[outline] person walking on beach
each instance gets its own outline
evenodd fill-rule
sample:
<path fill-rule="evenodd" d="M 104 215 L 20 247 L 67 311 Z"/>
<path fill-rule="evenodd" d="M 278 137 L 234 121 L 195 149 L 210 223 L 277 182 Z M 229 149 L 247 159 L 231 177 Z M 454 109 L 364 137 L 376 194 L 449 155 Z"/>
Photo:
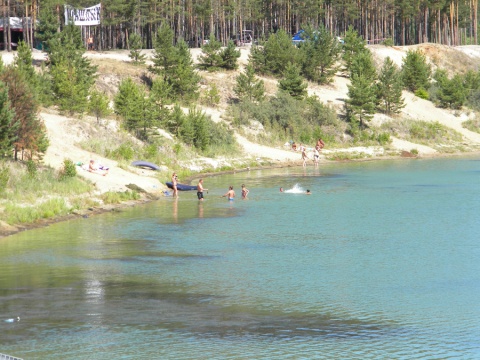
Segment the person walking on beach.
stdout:
<path fill-rule="evenodd" d="M 241 191 L 242 199 L 246 199 L 249 192 L 249 191 L 245 186 L 245 184 L 242 184 L 242 189 Z"/>
<path fill-rule="evenodd" d="M 306 163 L 308 158 L 306 151 L 306 149 L 307 148 L 303 147 L 301 155 L 302 157 L 303 163 L 303 167 L 306 167 Z"/>
<path fill-rule="evenodd" d="M 172 185 L 173 192 L 172 196 L 175 197 L 176 197 L 178 196 L 178 192 L 177 188 L 178 180 L 177 174 L 174 172 L 172 175 L 171 181 Z"/>
<path fill-rule="evenodd" d="M 197 196 L 199 201 L 203 201 L 204 197 L 203 195 L 203 191 L 207 191 L 208 193 L 208 189 L 204 189 L 203 186 L 203 179 L 199 179 L 199 181 L 197 185 Z"/>
<path fill-rule="evenodd" d="M 235 193 L 233 189 L 233 186 L 229 186 L 229 189 L 226 194 L 225 194 L 221 197 L 228 197 L 226 198 L 230 201 L 233 201 L 235 197 Z"/>

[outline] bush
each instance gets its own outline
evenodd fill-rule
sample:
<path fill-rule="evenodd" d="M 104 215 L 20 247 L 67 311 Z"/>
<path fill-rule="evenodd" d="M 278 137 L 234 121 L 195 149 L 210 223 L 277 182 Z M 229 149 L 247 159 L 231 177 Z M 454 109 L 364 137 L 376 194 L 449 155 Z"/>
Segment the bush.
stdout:
<path fill-rule="evenodd" d="M 76 166 L 71 160 L 67 159 L 64 160 L 63 168 L 61 169 L 59 178 L 60 180 L 64 180 L 75 177 L 77 175 Z"/>
<path fill-rule="evenodd" d="M 423 99 L 428 100 L 429 98 L 429 96 L 428 91 L 422 88 L 416 90 L 414 94 L 418 97 Z"/>
<path fill-rule="evenodd" d="M 390 47 L 394 46 L 394 40 L 392 38 L 388 38 L 384 40 L 382 44 L 385 46 Z"/>
<path fill-rule="evenodd" d="M 128 160 L 126 161 L 132 160 L 135 154 L 135 152 L 131 143 L 123 143 L 116 149 L 111 152 L 111 155 L 117 160 Z"/>
<path fill-rule="evenodd" d="M 28 173 L 31 178 L 36 178 L 37 174 L 37 167 L 36 163 L 32 160 L 31 159 L 26 162 L 27 170 Z"/>

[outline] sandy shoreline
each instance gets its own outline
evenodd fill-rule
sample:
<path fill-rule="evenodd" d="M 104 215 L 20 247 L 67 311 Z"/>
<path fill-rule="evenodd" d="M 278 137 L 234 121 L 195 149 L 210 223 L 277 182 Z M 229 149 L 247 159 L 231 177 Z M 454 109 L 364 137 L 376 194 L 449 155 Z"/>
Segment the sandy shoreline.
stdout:
<path fill-rule="evenodd" d="M 124 209 L 129 207 L 138 206 L 155 201 L 161 201 L 166 196 L 152 197 L 143 196 L 138 200 L 132 200 L 117 204 L 94 207 L 66 215 L 48 219 L 43 219 L 35 223 L 21 225 L 13 227 L 8 226 L 4 228 L 0 226 L 0 239 L 21 232 L 44 227 L 57 223 L 82 218 L 87 218 L 109 212 L 120 212 Z M 338 160 L 332 161 L 321 159 L 320 165 L 327 163 L 338 163 L 353 162 L 351 163 L 378 161 L 400 161 L 416 159 L 421 160 L 448 158 L 480 157 L 480 151 L 474 151 L 476 152 L 444 154 L 430 154 L 421 157 L 401 156 L 388 156 L 372 158 L 367 158 L 351 160 Z M 189 183 L 200 178 L 205 178 L 240 172 L 252 171 L 268 169 L 278 169 L 290 167 L 302 167 L 302 160 L 296 162 L 286 161 L 281 163 L 251 168 L 247 168 L 211 173 L 198 173 L 190 177 L 184 179 L 184 183 Z M 309 165 L 306 167 L 311 167 L 314 165 Z"/>

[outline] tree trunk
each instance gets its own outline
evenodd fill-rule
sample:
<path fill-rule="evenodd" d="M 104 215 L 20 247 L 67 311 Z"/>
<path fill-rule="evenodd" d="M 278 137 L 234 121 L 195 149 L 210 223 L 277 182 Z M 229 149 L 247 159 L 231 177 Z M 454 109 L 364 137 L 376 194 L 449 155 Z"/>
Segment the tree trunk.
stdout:
<path fill-rule="evenodd" d="M 6 27 L 4 25 L 4 30 L 5 32 L 5 27 L 7 30 L 7 41 L 8 47 L 7 45 L 8 52 L 11 52 L 12 49 L 11 44 L 11 35 L 10 16 L 10 0 L 7 0 L 7 23 Z"/>

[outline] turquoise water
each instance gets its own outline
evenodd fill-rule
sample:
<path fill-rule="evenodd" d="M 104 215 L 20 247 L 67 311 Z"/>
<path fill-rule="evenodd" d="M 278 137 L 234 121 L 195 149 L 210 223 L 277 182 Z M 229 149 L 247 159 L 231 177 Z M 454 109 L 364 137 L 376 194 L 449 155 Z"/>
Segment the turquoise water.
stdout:
<path fill-rule="evenodd" d="M 13 324 L 0 322 L 0 352 L 26 359 L 405 359 L 480 359 L 480 220 L 480 162 L 475 159 L 441 159 L 325 165 L 318 168 L 293 168 L 245 172 L 204 179 L 204 187 L 210 189 L 203 204 L 198 202 L 193 192 L 181 193 L 178 201 L 168 198 L 126 210 L 62 223 L 0 239 L 0 320 L 20 315 L 21 321 Z M 250 189 L 249 199 L 227 202 L 222 196 L 232 184 L 239 195 L 242 182 Z M 279 186 L 292 192 L 279 193 Z M 305 189 L 310 189 L 313 195 L 304 195 Z"/>

